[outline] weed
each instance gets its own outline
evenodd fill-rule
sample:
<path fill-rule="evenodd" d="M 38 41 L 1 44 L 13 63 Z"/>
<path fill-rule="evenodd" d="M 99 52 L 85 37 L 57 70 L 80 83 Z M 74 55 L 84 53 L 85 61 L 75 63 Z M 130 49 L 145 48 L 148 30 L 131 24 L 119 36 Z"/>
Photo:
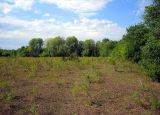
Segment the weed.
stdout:
<path fill-rule="evenodd" d="M 11 102 L 13 98 L 13 94 L 11 90 L 10 92 L 9 92 L 4 95 L 3 94 L 3 98 L 6 100 L 4 101 Z"/>
<path fill-rule="evenodd" d="M 89 81 L 84 79 L 80 81 L 81 82 L 76 81 L 71 89 L 71 92 L 73 96 L 78 95 L 76 94 L 83 93 L 84 95 L 88 95 L 89 83 Z"/>
<path fill-rule="evenodd" d="M 8 81 L 6 80 L 2 80 L 4 81 L 0 81 L 0 89 L 3 88 L 7 87 L 8 85 Z"/>
<path fill-rule="evenodd" d="M 9 82 L 6 80 L 2 81 L 0 83 L 0 90 L 1 92 L 0 97 L 6 101 L 6 102 L 10 102 L 13 98 L 13 90 L 11 90 L 9 86 Z"/>
<path fill-rule="evenodd" d="M 137 104 L 141 106 L 142 106 L 142 100 L 141 102 L 140 92 L 136 91 L 135 91 L 132 96 Z"/>
<path fill-rule="evenodd" d="M 78 115 L 75 113 L 75 112 L 71 114 L 73 115 Z"/>
<path fill-rule="evenodd" d="M 36 105 L 35 102 L 33 102 L 30 109 L 29 110 L 33 115 L 37 115 Z"/>
<path fill-rule="evenodd" d="M 80 80 L 79 78 L 78 81 L 75 82 L 71 90 L 72 95 L 74 95 L 74 96 L 79 93 L 82 93 L 86 95 L 89 95 L 89 92 L 88 92 L 90 84 L 99 80 L 99 73 L 96 68 L 95 65 L 92 65 L 90 70 L 87 70 L 87 72 L 82 73 Z"/>
<path fill-rule="evenodd" d="M 24 112 L 29 113 L 31 113 L 33 115 L 38 115 L 37 108 L 36 107 L 36 103 L 34 102 L 32 102 L 30 108 L 25 109 Z"/>
<path fill-rule="evenodd" d="M 157 97 L 154 93 L 152 89 L 151 88 L 147 88 L 143 83 L 144 82 L 140 81 L 140 86 L 141 86 L 139 91 L 134 92 L 132 96 L 137 104 L 144 108 L 149 108 L 154 111 L 158 109 L 159 105 L 159 101 Z"/>
<path fill-rule="evenodd" d="M 151 110 L 155 111 L 156 110 L 159 108 L 160 104 L 159 105 L 159 101 L 157 97 L 158 96 L 152 95 L 151 100 Z"/>

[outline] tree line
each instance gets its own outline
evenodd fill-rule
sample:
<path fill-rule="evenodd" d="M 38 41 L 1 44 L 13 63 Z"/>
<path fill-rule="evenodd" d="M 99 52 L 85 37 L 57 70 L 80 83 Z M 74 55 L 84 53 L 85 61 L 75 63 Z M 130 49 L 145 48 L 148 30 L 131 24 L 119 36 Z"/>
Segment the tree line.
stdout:
<path fill-rule="evenodd" d="M 43 40 L 42 38 L 34 38 L 29 41 L 28 46 L 23 46 L 20 48 L 16 50 L 7 50 L 1 49 L 0 52 L 0 56 L 11 56 L 30 57 L 68 57 L 73 55 L 76 56 L 97 57 L 102 56 L 104 57 L 109 56 L 109 55 L 116 45 L 118 43 L 115 41 L 113 41 L 106 38 L 101 41 L 99 41 L 95 42 L 94 40 L 90 39 L 88 39 L 84 41 L 80 41 L 74 36 L 68 37 L 65 39 L 62 37 L 58 37 L 60 36 L 54 38 L 50 38 L 44 41 Z"/>
<path fill-rule="evenodd" d="M 151 77 L 153 81 L 160 81 L 160 0 L 152 0 L 152 4 L 148 6 L 145 7 L 145 11 L 143 15 L 143 22 L 129 27 L 128 29 L 127 27 L 127 32 L 120 41 L 113 41 L 108 39 L 104 39 L 100 41 L 95 42 L 94 40 L 90 39 L 83 41 L 78 41 L 77 37 L 72 36 L 65 39 L 61 37 L 57 37 L 49 39 L 48 38 L 45 42 L 40 38 L 35 38 L 30 41 L 28 45 L 29 46 L 24 47 L 24 46 L 16 50 L 0 50 L 0 56 L 23 56 L 21 57 L 29 56 L 38 57 L 36 56 L 49 57 L 47 56 L 54 57 L 59 56 L 63 57 L 82 56 L 86 56 L 90 57 L 92 56 L 97 57 L 101 56 L 106 57 L 108 57 L 114 61 L 125 60 L 132 61 L 130 62 L 136 63 L 142 66 L 147 75 Z"/>

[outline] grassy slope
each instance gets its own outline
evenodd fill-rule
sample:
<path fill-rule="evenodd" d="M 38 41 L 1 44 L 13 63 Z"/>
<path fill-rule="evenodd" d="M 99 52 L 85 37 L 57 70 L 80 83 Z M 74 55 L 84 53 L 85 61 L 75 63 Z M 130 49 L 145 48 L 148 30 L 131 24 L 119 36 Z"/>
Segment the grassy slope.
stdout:
<path fill-rule="evenodd" d="M 131 64 L 127 62 L 116 64 L 112 64 L 104 58 L 82 58 L 78 61 L 62 61 L 61 58 L 0 58 L 0 114 L 5 115 L 16 114 L 37 114 L 44 115 L 48 114 L 77 115 L 75 114 L 82 115 L 111 114 L 132 114 L 136 115 L 143 114 L 160 114 L 160 109 L 156 105 L 158 100 L 160 100 L 160 84 L 152 82 L 142 73 L 140 68 L 136 65 Z"/>

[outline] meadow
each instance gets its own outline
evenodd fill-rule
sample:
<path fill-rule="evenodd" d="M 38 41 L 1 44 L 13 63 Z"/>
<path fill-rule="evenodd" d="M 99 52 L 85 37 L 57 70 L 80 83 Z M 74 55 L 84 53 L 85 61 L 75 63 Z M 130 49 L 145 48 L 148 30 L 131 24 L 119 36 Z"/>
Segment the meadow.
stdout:
<path fill-rule="evenodd" d="M 37 115 L 107 115 L 105 114 L 128 115 L 132 114 L 135 115 L 160 115 L 160 84 L 156 82 L 151 81 L 143 72 L 142 68 L 137 65 L 127 61 L 116 63 L 111 61 L 107 58 L 97 57 L 82 57 L 75 60 L 65 60 L 61 58 L 41 57 L 34 58 L 28 57 L 24 58 L 12 57 L 1 57 L 0 60 L 0 115 L 26 115 L 30 114 Z"/>

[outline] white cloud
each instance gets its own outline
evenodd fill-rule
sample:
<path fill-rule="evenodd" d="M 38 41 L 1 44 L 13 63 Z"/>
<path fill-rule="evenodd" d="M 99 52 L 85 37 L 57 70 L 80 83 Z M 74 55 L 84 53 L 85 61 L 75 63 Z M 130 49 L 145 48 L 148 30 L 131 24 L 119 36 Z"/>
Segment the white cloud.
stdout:
<path fill-rule="evenodd" d="M 2 6 L 2 11 L 5 15 L 6 14 L 10 12 L 12 8 L 12 6 L 6 3 L 5 2 Z"/>
<path fill-rule="evenodd" d="M 42 16 L 49 17 L 50 15 L 50 13 L 46 13 Z"/>
<path fill-rule="evenodd" d="M 77 14 L 81 17 L 84 17 L 96 14 L 96 12 L 102 9 L 108 2 L 113 1 L 111 0 L 39 0 L 43 3 L 48 3 L 53 4 L 59 7 L 60 8 L 64 9 L 69 10 Z"/>
<path fill-rule="evenodd" d="M 31 10 L 32 6 L 34 2 L 34 0 L 14 0 L 14 6 L 20 8 L 24 10 Z"/>
<path fill-rule="evenodd" d="M 26 10 L 31 10 L 34 3 L 34 0 L 13 0 L 12 3 L 13 4 L 4 3 L 0 3 L 0 6 L 3 13 L 6 14 L 10 12 L 11 11 L 16 8 Z"/>
<path fill-rule="evenodd" d="M 14 30 L 6 30 L 2 28 L 1 27 L 0 34 L 0 38 L 10 38 L 15 39 L 13 38 L 25 39 L 29 39 L 34 37 L 51 38 L 49 37 L 61 36 L 65 37 L 74 35 L 79 38 L 78 39 L 82 40 L 86 39 L 91 38 L 95 40 L 100 40 L 106 37 L 110 38 L 114 40 L 119 40 L 125 32 L 126 31 L 125 28 L 123 28 L 119 26 L 115 23 L 111 21 L 106 20 L 90 19 L 85 18 L 83 19 L 65 22 L 59 21 L 54 19 L 38 20 L 28 21 L 19 19 L 14 17 L 10 17 L 6 16 L 7 17 L 1 17 L 0 19 L 0 23 L 7 24 L 15 26 L 17 26 L 21 27 Z"/>

